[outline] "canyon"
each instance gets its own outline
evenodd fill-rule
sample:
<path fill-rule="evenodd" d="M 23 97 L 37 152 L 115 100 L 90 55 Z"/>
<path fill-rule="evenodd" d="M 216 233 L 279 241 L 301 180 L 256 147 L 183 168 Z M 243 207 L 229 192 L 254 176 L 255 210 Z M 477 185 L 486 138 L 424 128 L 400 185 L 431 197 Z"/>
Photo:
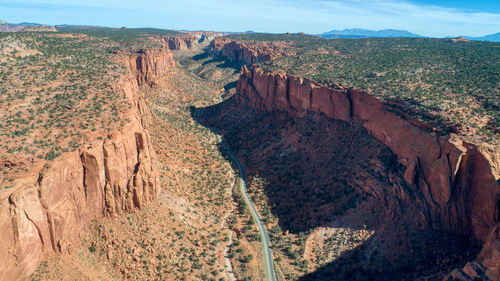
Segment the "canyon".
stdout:
<path fill-rule="evenodd" d="M 52 279 L 43 269 L 48 266 L 54 272 L 73 262 L 85 268 L 80 256 L 91 255 L 90 259 L 104 267 L 105 280 L 134 280 L 208 278 L 264 278 L 257 230 L 242 205 L 232 206 L 239 200 L 233 188 L 238 183 L 225 151 L 220 145 L 215 131 L 220 132 L 247 171 L 249 192 L 270 234 L 277 276 L 287 280 L 498 280 L 500 276 L 500 150 L 498 145 L 474 141 L 453 130 L 446 133 L 410 114 L 406 104 L 378 99 L 372 93 L 335 84 L 324 84 L 281 71 L 267 70 L 258 63 L 296 54 L 290 42 L 238 42 L 215 32 L 191 32 L 178 35 L 152 35 L 147 38 L 158 45 L 149 49 L 110 51 L 111 56 L 126 69 L 109 89 L 122 95 L 129 106 L 119 117 L 124 124 L 103 134 L 88 132 L 91 141 L 50 161 L 32 158 L 16 162 L 2 161 L 1 166 L 26 166 L 0 192 L 0 257 L 0 280 Z M 227 98 L 219 103 L 219 96 Z"/>
<path fill-rule="evenodd" d="M 190 114 L 190 107 L 217 103 L 221 85 L 206 81 L 184 69 L 189 61 L 198 65 L 202 63 L 190 58 L 203 47 L 196 43 L 192 48 L 171 53 L 165 44 L 160 49 L 156 43 L 154 49 L 141 49 L 135 52 L 124 50 L 113 52 L 113 56 L 125 65 L 139 86 L 141 121 L 143 128 L 149 132 L 150 151 L 154 151 L 154 161 L 160 186 L 155 199 L 130 212 L 124 212 L 111 216 L 96 216 L 81 235 L 81 242 L 71 254 L 55 255 L 42 261 L 30 278 L 32 280 L 96 280 L 172 280 L 230 278 L 232 274 L 225 264 L 230 260 L 234 268 L 239 267 L 235 262 L 243 255 L 259 255 L 254 251 L 244 250 L 224 258 L 225 252 L 235 250 L 231 243 L 241 242 L 241 237 L 231 234 L 226 223 L 230 217 L 232 222 L 236 222 L 231 192 L 235 179 L 232 169 L 218 151 L 216 135 L 193 120 Z M 234 274 L 239 279 L 248 275 L 259 276 L 259 262 L 255 259 L 248 264 L 249 268 L 243 272 L 239 268 Z"/>
<path fill-rule="evenodd" d="M 208 49 L 208 53 L 213 56 L 221 56 L 230 61 L 250 65 L 266 61 L 285 55 L 291 55 L 294 53 L 286 50 L 288 44 L 284 42 L 268 43 L 267 42 L 255 44 L 240 42 L 225 38 L 216 38 L 210 42 Z"/>
<path fill-rule="evenodd" d="M 242 148 L 241 154 L 254 164 L 250 150 L 251 144 L 236 136 L 230 123 L 245 123 L 244 113 L 240 112 L 229 117 L 235 106 L 243 108 L 249 107 L 248 112 L 255 110 L 279 114 L 272 119 L 286 118 L 298 120 L 313 112 L 331 119 L 360 125 L 394 154 L 396 162 L 390 165 L 402 165 L 401 177 L 405 181 L 399 183 L 392 181 L 388 184 L 390 188 L 372 188 L 369 183 L 358 187 L 362 193 L 367 193 L 384 203 L 383 209 L 389 210 L 388 217 L 399 217 L 392 223 L 413 231 L 434 231 L 455 234 L 476 239 L 483 245 L 481 252 L 462 269 L 455 269 L 447 278 L 483 278 L 496 281 L 500 273 L 498 238 L 500 201 L 500 151 L 497 146 L 485 143 L 476 143 L 453 133 L 445 136 L 437 129 L 407 113 L 402 104 L 384 102 L 366 92 L 334 85 L 327 87 L 301 77 L 295 77 L 282 72 L 267 71 L 256 66 L 249 68 L 243 65 L 232 105 L 213 109 L 219 112 L 211 117 L 224 116 L 214 123 L 204 120 L 226 131 Z M 210 46 L 210 52 L 246 66 L 281 55 L 274 53 L 266 56 L 261 53 L 249 50 L 246 42 L 217 39 Z M 398 232 L 398 227 L 384 229 L 379 225 L 376 229 L 378 239 L 391 240 L 392 232 Z M 382 245 L 382 250 L 392 265 L 399 263 L 389 257 L 395 252 Z M 272 141 L 258 135 L 267 133 L 246 131 L 249 139 L 255 137 L 268 142 Z M 307 278 L 315 281 L 321 273 Z"/>
<path fill-rule="evenodd" d="M 193 47 L 197 44 L 202 44 L 208 42 L 212 42 L 214 39 L 223 35 L 223 33 L 213 32 L 188 32 L 190 33 L 176 35 L 172 36 L 152 36 L 152 40 L 164 44 L 165 47 L 171 50 L 185 50 L 189 49 Z"/>

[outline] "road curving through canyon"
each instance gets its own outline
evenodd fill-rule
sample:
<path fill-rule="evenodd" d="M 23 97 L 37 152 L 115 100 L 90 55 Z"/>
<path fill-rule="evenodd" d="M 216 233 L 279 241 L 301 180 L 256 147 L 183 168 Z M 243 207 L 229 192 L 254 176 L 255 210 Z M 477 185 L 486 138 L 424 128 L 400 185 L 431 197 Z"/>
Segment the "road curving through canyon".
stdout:
<path fill-rule="evenodd" d="M 243 195 L 244 199 L 246 203 L 249 207 L 251 214 L 259 229 L 263 249 L 265 266 L 266 272 L 266 281 L 276 281 L 274 266 L 272 255 L 271 245 L 268 233 L 262 221 L 261 217 L 250 198 L 246 186 L 246 175 L 245 170 L 242 164 L 237 157 L 231 150 L 225 141 L 220 133 L 218 129 L 213 129 L 217 135 L 223 147 L 227 152 L 235 163 L 237 164 L 241 180 L 240 183 L 240 189 Z M 202 113 L 202 109 L 198 109 L 196 115 L 196 119 L 199 123 L 199 119 Z M 219 98 L 221 102 L 225 100 L 221 97 L 225 94 L 221 94 Z"/>

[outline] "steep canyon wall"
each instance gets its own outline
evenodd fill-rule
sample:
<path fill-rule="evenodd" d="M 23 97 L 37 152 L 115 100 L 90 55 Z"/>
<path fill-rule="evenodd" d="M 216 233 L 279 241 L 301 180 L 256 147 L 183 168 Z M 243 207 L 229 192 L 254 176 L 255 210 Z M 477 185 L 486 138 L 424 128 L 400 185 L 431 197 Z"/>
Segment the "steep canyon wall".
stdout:
<path fill-rule="evenodd" d="M 28 168 L 30 172 L 24 177 L 15 181 L 12 188 L 0 193 L 0 280 L 24 280 L 36 269 L 41 260 L 58 253 L 72 253 L 78 249 L 82 234 L 92 220 L 104 216 L 113 216 L 140 209 L 146 204 L 156 199 L 160 188 L 148 131 L 143 127 L 142 117 L 148 110 L 139 92 L 139 85 L 144 84 L 151 84 L 169 68 L 174 65 L 171 52 L 167 49 L 144 50 L 134 55 L 117 54 L 117 58 L 126 64 L 130 71 L 130 75 L 124 76 L 118 84 L 110 86 L 115 90 L 125 95 L 131 107 L 121 118 L 128 121 L 123 127 L 98 138 L 75 151 L 64 154 L 51 162 L 39 163 Z"/>
<path fill-rule="evenodd" d="M 485 241 L 483 250 L 477 259 L 487 263 L 485 266 L 499 271 L 500 263 L 497 258 L 500 252 L 498 238 L 500 215 L 500 150 L 496 147 L 485 143 L 479 144 L 465 141 L 457 135 L 441 136 L 430 126 L 406 114 L 394 106 L 379 100 L 368 93 L 351 89 L 325 87 L 308 80 L 278 72 L 268 72 L 256 67 L 249 69 L 243 67 L 237 87 L 236 99 L 252 107 L 265 110 L 286 112 L 292 116 L 307 111 L 322 113 L 330 118 L 359 123 L 372 135 L 392 150 L 398 160 L 405 168 L 404 178 L 408 185 L 408 189 L 395 190 L 391 189 L 371 191 L 376 198 L 383 198 L 384 192 L 393 192 L 392 196 L 409 204 L 419 200 L 418 205 L 422 207 L 420 216 L 425 217 L 427 225 L 414 227 L 456 232 Z"/>
<path fill-rule="evenodd" d="M 286 53 L 291 54 L 290 52 L 287 53 L 285 49 L 286 44 L 273 42 L 269 43 L 265 42 L 254 45 L 244 43 L 225 38 L 216 38 L 209 44 L 208 52 L 213 56 L 222 56 L 231 61 L 249 65 L 270 60 L 282 56 Z"/>

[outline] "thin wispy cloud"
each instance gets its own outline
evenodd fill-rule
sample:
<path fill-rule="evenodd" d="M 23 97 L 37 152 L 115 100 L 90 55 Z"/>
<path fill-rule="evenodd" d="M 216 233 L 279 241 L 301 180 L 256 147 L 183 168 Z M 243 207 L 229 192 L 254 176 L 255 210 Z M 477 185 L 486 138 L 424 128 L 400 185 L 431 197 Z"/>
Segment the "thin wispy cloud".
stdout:
<path fill-rule="evenodd" d="M 435 37 L 464 35 L 479 36 L 500 31 L 500 12 L 480 11 L 471 11 L 457 7 L 453 8 L 405 1 L 357 0 L 296 0 L 292 1 L 276 0 L 227 0 L 211 1 L 197 0 L 175 1 L 146 0 L 142 1 L 118 0 L 99 1 L 95 0 L 79 0 L 73 1 L 51 0 L 20 0 L 14 2 L 0 1 L 0 17 L 10 21 L 37 21 L 49 24 L 63 23 L 78 24 L 95 24 L 132 27 L 145 26 L 180 29 L 199 29 L 229 31 L 237 31 L 252 30 L 266 32 L 297 32 L 320 33 L 333 29 L 353 28 L 357 27 L 371 29 L 405 29 L 418 34 Z M 59 14 L 51 11 L 64 9 L 64 13 Z"/>

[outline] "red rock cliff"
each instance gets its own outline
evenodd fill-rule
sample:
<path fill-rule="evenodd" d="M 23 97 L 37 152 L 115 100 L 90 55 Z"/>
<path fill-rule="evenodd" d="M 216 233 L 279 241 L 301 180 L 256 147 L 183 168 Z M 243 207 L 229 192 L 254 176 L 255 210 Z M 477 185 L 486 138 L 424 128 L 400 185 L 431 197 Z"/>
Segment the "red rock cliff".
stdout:
<path fill-rule="evenodd" d="M 284 55 L 286 51 L 285 50 L 287 43 L 283 42 L 260 42 L 253 44 L 249 44 L 232 40 L 227 38 L 216 38 L 210 43 L 208 51 L 211 55 L 218 56 L 222 56 L 234 62 L 238 62 L 249 65 L 270 60 Z M 287 54 L 291 54 L 289 50 Z"/>
<path fill-rule="evenodd" d="M 198 36 L 186 34 L 185 35 L 163 36 L 157 36 L 152 39 L 163 44 L 171 50 L 185 50 L 189 48 L 192 48 L 195 43 L 201 38 L 201 34 L 200 36 Z"/>
<path fill-rule="evenodd" d="M 264 71 L 258 68 L 247 69 L 243 67 L 237 88 L 236 98 L 253 107 L 270 111 L 274 110 L 297 114 L 303 111 L 312 111 L 322 113 L 331 118 L 360 123 L 375 137 L 390 148 L 406 168 L 404 176 L 407 182 L 419 195 L 426 210 L 421 210 L 427 217 L 430 227 L 469 235 L 485 241 L 500 220 L 500 150 L 496 147 L 486 144 L 474 144 L 461 140 L 459 136 L 441 137 L 435 134 L 429 126 L 400 112 L 394 107 L 377 99 L 370 94 L 352 89 L 334 89 L 321 86 L 309 80 L 280 73 Z M 403 200 L 411 200 L 407 191 L 401 190 L 397 196 Z M 497 245 L 496 252 L 500 251 L 499 241 L 495 243 L 489 242 L 484 245 Z"/>
<path fill-rule="evenodd" d="M 156 78 L 164 74 L 167 70 L 175 65 L 174 58 L 173 60 L 172 52 L 168 49 L 162 48 L 164 49 L 156 49 L 140 50 L 136 56 L 132 56 L 120 55 L 121 59 L 136 78 L 139 85 L 146 83 L 147 84 L 152 84 Z"/>
<path fill-rule="evenodd" d="M 112 216 L 140 209 L 149 202 L 156 199 L 160 188 L 154 160 L 154 153 L 150 147 L 149 133 L 142 127 L 142 116 L 147 109 L 139 94 L 139 83 L 152 83 L 153 79 L 161 75 L 173 62 L 170 51 L 149 50 L 132 57 L 121 56 L 134 75 L 123 77 L 121 81 L 112 87 L 126 96 L 128 101 L 132 105 L 122 118 L 129 120 L 122 128 L 80 148 L 76 151 L 64 154 L 52 162 L 31 167 L 29 174 L 13 183 L 14 187 L 0 193 L 0 276 L 0 280 L 24 280 L 34 271 L 42 259 L 58 253 L 70 253 L 76 251 L 80 244 L 81 235 L 92 220 L 104 216 Z"/>

